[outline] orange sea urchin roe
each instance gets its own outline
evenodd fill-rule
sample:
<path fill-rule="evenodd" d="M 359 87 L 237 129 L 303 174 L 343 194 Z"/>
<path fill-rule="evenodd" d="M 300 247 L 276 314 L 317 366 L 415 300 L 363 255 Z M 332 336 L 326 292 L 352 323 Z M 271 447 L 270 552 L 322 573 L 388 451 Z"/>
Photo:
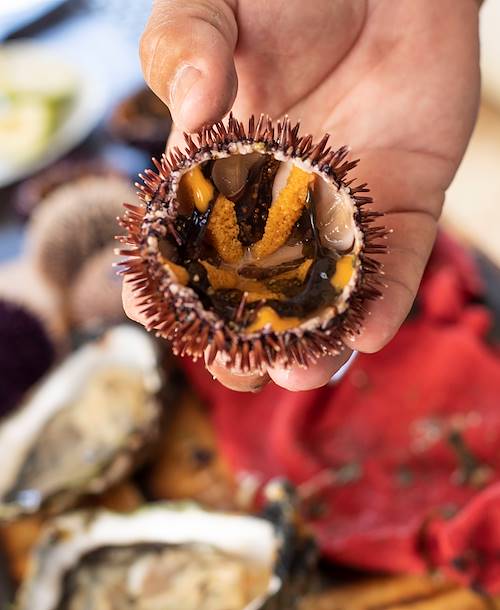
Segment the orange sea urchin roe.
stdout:
<path fill-rule="evenodd" d="M 248 292 L 247 302 L 265 299 L 279 299 L 283 296 L 269 290 L 259 281 L 242 277 L 232 270 L 226 269 L 218 268 L 206 261 L 201 261 L 201 263 L 206 270 L 209 283 L 214 290 L 226 290 L 237 289 L 243 292 Z"/>
<path fill-rule="evenodd" d="M 354 246 L 336 249 L 333 238 L 327 243 L 322 242 L 317 222 L 317 207 L 335 205 L 338 188 L 334 184 L 318 185 L 319 176 L 296 165 L 296 159 L 278 160 L 271 154 L 236 154 L 223 159 L 208 159 L 184 174 L 179 187 L 178 218 L 175 225 L 178 247 L 170 239 L 163 255 L 165 264 L 181 283 L 190 287 L 201 297 L 203 305 L 213 311 L 233 328 L 249 334 L 264 329 L 282 333 L 314 317 L 322 308 L 334 306 L 356 272 L 356 258 Z M 328 216 L 328 229 L 336 239 L 338 225 L 343 227 L 353 210 L 350 198 L 342 214 Z M 347 235 L 343 241 L 356 243 Z"/>
<path fill-rule="evenodd" d="M 299 326 L 301 322 L 299 318 L 293 317 L 280 317 L 274 309 L 268 306 L 264 306 L 258 310 L 255 321 L 246 328 L 246 332 L 250 333 L 258 331 L 269 325 L 272 330 L 276 332 L 282 332 L 290 329 Z"/>
<path fill-rule="evenodd" d="M 305 171 L 296 166 L 293 166 L 285 186 L 271 206 L 262 239 L 253 245 L 252 253 L 258 260 L 273 253 L 281 247 L 289 237 L 293 227 L 301 215 L 306 201 L 309 187 L 314 178 L 314 174 Z"/>
<path fill-rule="evenodd" d="M 163 264 L 175 277 L 178 283 L 182 285 L 187 285 L 190 278 L 188 273 L 185 268 L 170 261 L 165 260 Z"/>
<path fill-rule="evenodd" d="M 335 272 L 330 281 L 333 287 L 338 290 L 343 290 L 347 285 L 351 279 L 354 272 L 354 268 L 355 258 L 353 255 L 346 255 L 337 260 Z"/>
<path fill-rule="evenodd" d="M 214 196 L 214 187 L 212 183 L 204 177 L 200 166 L 196 166 L 181 177 L 179 185 L 178 192 L 178 198 L 181 205 L 187 209 L 191 209 L 193 204 L 199 212 L 204 213 L 207 211 L 210 202 Z"/>
<path fill-rule="evenodd" d="M 215 248 L 223 260 L 228 263 L 236 263 L 243 257 L 243 248 L 238 238 L 239 229 L 233 201 L 232 202 L 221 194 L 217 198 L 210 216 L 208 227 L 209 236 Z"/>

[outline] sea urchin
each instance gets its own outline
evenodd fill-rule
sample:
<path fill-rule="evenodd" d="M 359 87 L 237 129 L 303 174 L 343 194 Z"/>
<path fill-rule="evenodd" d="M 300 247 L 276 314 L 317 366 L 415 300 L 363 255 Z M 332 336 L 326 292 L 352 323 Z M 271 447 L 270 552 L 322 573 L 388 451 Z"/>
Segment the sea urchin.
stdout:
<path fill-rule="evenodd" d="M 379 297 L 380 263 L 370 256 L 384 252 L 385 228 L 372 224 L 381 213 L 364 208 L 371 202 L 366 184 L 355 185 L 346 175 L 358 162 L 347 160 L 348 147 L 334 150 L 327 146 L 328 134 L 315 145 L 311 136 L 299 136 L 299 124 L 292 126 L 288 117 L 274 125 L 268 117 L 250 118 L 247 129 L 230 115 L 227 124 L 221 122 L 204 129 L 194 137 L 185 135 L 187 146 L 183 153 L 176 147 L 154 164 L 158 171 L 146 170 L 139 186 L 142 202 L 138 205 L 127 204 L 121 224 L 128 230 L 118 254 L 127 257 L 121 268 L 137 297 L 148 328 L 172 342 L 175 353 L 200 358 L 205 351 L 209 364 L 217 355 L 228 368 L 244 371 L 262 371 L 268 366 L 309 366 L 321 356 L 341 352 L 344 337 L 360 330 L 366 300 Z"/>

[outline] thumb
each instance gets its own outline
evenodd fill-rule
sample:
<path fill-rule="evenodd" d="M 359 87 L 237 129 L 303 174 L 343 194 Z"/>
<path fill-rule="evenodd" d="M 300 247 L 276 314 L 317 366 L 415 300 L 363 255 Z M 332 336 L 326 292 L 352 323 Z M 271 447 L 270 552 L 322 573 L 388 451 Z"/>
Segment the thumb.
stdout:
<path fill-rule="evenodd" d="M 140 51 L 142 67 L 146 80 L 151 88 L 169 107 L 175 124 L 184 131 L 190 132 L 221 119 L 230 109 L 237 92 L 237 79 L 233 56 L 237 40 L 237 24 L 230 0 L 156 0 L 145 31 L 142 37 Z"/>

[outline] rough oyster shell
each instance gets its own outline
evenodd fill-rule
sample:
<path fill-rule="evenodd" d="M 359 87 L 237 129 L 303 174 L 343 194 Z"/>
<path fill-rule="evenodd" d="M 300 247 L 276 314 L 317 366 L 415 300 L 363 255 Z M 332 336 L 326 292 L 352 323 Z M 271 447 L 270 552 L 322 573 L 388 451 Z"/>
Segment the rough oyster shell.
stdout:
<path fill-rule="evenodd" d="M 336 354 L 344 348 L 343 338 L 358 331 L 362 322 L 366 300 L 379 297 L 380 262 L 371 257 L 384 251 L 385 228 L 370 226 L 381 213 L 364 209 L 371 201 L 365 184 L 354 186 L 345 176 L 358 162 L 346 160 L 348 148 L 333 150 L 326 146 L 328 135 L 314 146 L 311 136 L 299 136 L 299 125 L 292 126 L 288 118 L 276 125 L 262 116 L 257 123 L 252 116 L 246 128 L 231 116 L 228 121 L 205 129 L 195 138 L 186 135 L 187 147 L 183 154 L 177 147 L 155 164 L 159 173 L 146 170 L 140 190 L 143 205 L 128 205 L 122 224 L 129 230 L 119 254 L 128 257 L 122 268 L 135 290 L 149 329 L 172 341 L 174 352 L 197 359 L 205 353 L 209 365 L 217 355 L 228 368 L 257 371 L 273 365 L 307 367 L 323 355 Z M 280 248 L 288 249 L 283 254 L 287 267 L 275 267 L 270 277 L 267 259 L 281 254 Z M 241 156 L 241 168 L 230 164 L 223 181 L 221 160 L 237 155 Z M 268 276 L 255 280 L 244 275 L 244 269 L 265 268 Z M 302 259 L 288 260 L 289 247 L 303 245 Z M 258 164 L 258 173 L 247 160 L 263 155 L 267 162 Z M 242 179 L 248 177 L 248 193 Z"/>
<path fill-rule="evenodd" d="M 57 610 L 64 599 L 64 608 L 72 610 L 88 607 L 98 610 L 109 607 L 106 602 L 112 595 L 113 607 L 120 607 L 124 599 L 139 610 L 154 608 L 198 610 L 270 610 L 279 607 L 294 608 L 295 595 L 284 595 L 291 578 L 297 584 L 296 572 L 298 565 L 304 573 L 311 569 L 311 546 L 298 546 L 288 507 L 275 508 L 273 512 L 274 523 L 264 518 L 232 514 L 208 512 L 190 504 L 167 503 L 147 506 L 129 515 L 121 515 L 104 511 L 93 514 L 83 512 L 59 517 L 45 533 L 32 561 L 32 572 L 19 596 L 17 610 Z"/>
<path fill-rule="evenodd" d="M 24 403 L 11 415 L 0 422 L 0 521 L 45 509 L 58 511 L 70 504 L 81 495 L 99 493 L 121 478 L 130 468 L 146 441 L 154 439 L 162 408 L 157 398 L 162 382 L 158 367 L 156 349 L 151 339 L 142 331 L 131 326 L 119 326 L 109 331 L 100 340 L 83 346 L 37 386 Z"/>

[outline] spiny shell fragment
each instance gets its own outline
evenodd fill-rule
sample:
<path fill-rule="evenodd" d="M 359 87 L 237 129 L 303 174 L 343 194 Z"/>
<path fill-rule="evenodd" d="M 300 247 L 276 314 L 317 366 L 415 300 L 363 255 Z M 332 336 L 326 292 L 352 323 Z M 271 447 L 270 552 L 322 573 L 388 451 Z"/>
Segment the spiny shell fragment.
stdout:
<path fill-rule="evenodd" d="M 355 185 L 346 175 L 358 162 L 347 160 L 347 147 L 334 150 L 327 146 L 328 135 L 315 145 L 311 136 L 299 136 L 299 125 L 292 126 L 287 118 L 275 126 L 269 118 L 250 118 L 247 129 L 231 116 L 227 124 L 220 122 L 193 137 L 187 136 L 185 153 L 176 147 L 155 164 L 158 171 L 146 170 L 138 187 L 142 202 L 138 205 L 127 205 L 122 224 L 128 230 L 118 254 L 126 257 L 122 271 L 135 292 L 148 329 L 170 340 L 176 353 L 197 359 L 205 353 L 209 364 L 217 357 L 229 368 L 244 371 L 262 371 L 272 365 L 308 367 L 323 355 L 340 353 L 344 337 L 359 331 L 367 300 L 379 297 L 380 262 L 371 256 L 384 253 L 385 228 L 372 225 L 381 212 L 366 210 L 371 201 L 366 184 Z"/>

